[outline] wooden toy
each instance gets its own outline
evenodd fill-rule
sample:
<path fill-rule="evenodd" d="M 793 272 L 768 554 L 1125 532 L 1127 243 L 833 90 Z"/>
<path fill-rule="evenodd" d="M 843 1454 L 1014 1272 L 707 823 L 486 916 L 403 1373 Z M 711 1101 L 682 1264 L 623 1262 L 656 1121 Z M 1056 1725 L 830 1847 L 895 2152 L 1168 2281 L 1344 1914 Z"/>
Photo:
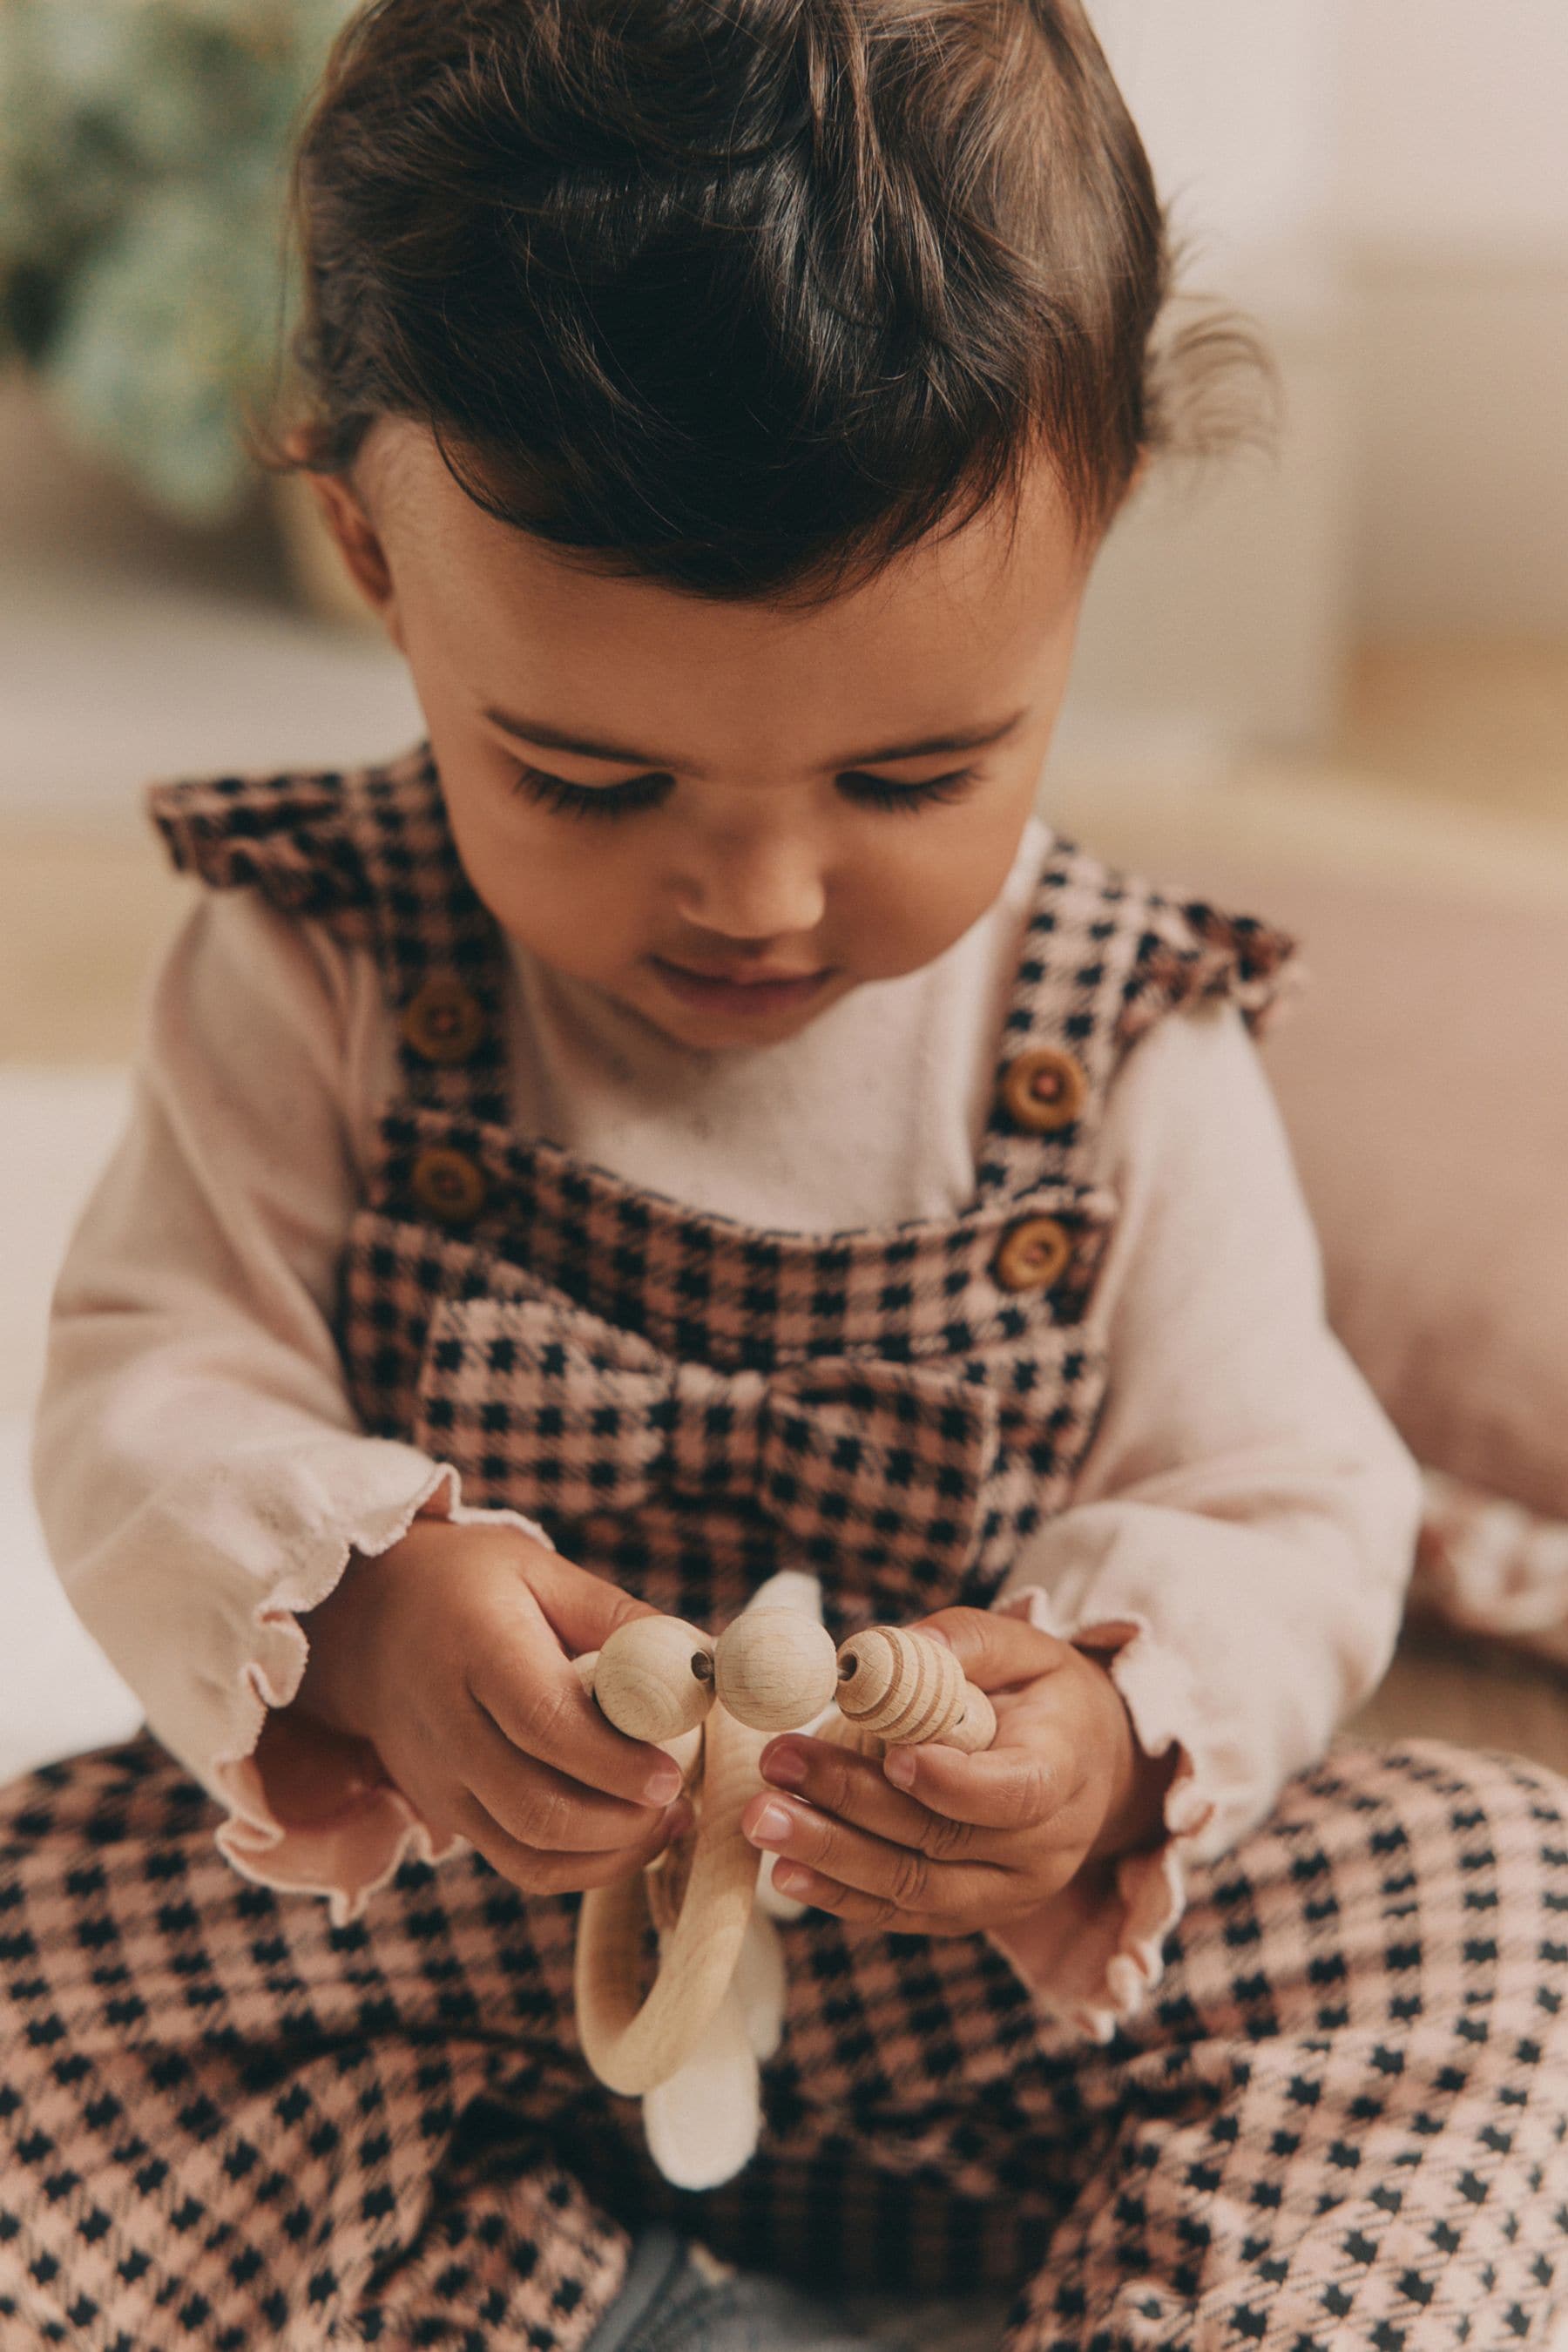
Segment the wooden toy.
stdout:
<path fill-rule="evenodd" d="M 713 1643 L 694 1627 L 673 1616 L 649 1615 L 634 1620 L 613 1632 L 596 1654 L 591 1687 L 607 1719 L 630 1737 L 657 1743 L 665 1743 L 701 1723 L 714 1698 Z"/>
<path fill-rule="evenodd" d="M 752 1920 L 763 1859 L 740 1829 L 742 1811 L 764 1784 L 758 1759 L 773 1734 L 811 1723 L 837 1701 L 837 1716 L 816 1730 L 877 1754 L 890 1743 L 940 1740 L 973 1752 L 991 1745 L 996 1723 L 988 1697 L 966 1681 L 954 1653 L 931 1637 L 907 1629 L 871 1627 L 836 1648 L 821 1622 L 801 1606 L 795 1589 L 813 1580 L 781 1575 L 715 1641 L 676 1618 L 645 1617 L 619 1629 L 599 1652 L 575 1661 L 582 1681 L 617 1728 L 663 1746 L 681 1762 L 697 1820 L 679 1850 L 668 1850 L 647 1872 L 583 1895 L 574 1982 L 579 2035 L 590 2068 L 613 2091 L 647 2099 L 691 2064 L 729 1997 Z M 643 1996 L 639 1970 L 648 1916 L 659 1932 L 659 1963 L 650 1990 Z M 699 2170 L 686 2175 L 689 2186 L 728 2175 Z"/>
<path fill-rule="evenodd" d="M 871 1627 L 846 1642 L 837 1653 L 838 1685 L 836 1696 L 840 1713 L 865 1732 L 876 1733 L 887 1744 L 913 1744 L 935 1739 L 972 1753 L 989 1748 L 995 1735 L 995 1715 L 987 1696 L 966 1681 L 955 1654 L 944 1644 L 906 1628 Z"/>
<path fill-rule="evenodd" d="M 720 1634 L 713 1648 L 715 1695 L 730 1712 L 749 1727 L 768 1732 L 795 1728 L 823 1712 L 835 1698 L 839 1671 L 834 1642 L 823 1624 L 785 1602 L 750 1607 Z"/>

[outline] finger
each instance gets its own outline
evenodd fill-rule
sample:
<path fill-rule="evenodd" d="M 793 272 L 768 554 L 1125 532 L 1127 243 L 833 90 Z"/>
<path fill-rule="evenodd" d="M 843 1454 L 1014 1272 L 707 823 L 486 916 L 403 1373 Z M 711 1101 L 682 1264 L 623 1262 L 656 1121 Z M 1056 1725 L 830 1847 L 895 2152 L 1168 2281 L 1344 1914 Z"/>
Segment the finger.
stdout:
<path fill-rule="evenodd" d="M 1001 1834 L 1046 1831 L 1053 1817 L 1072 1801 L 1085 1784 L 1082 1768 L 1071 1743 L 1062 1734 L 1054 1734 L 1036 1722 L 1029 1741 L 1010 1747 L 1001 1739 L 988 1750 L 968 1755 L 933 1741 L 889 1750 L 882 1769 L 897 1759 L 896 1769 L 908 1772 L 906 1793 L 922 1806 L 956 1822 Z"/>
<path fill-rule="evenodd" d="M 882 1902 L 887 1917 L 908 1914 L 963 1915 L 983 1904 L 991 1909 L 1013 1883 L 1015 1874 L 990 1863 L 941 1864 L 915 1847 L 882 1839 L 793 1800 L 775 1796 L 752 1800 L 742 1812 L 742 1828 L 755 1845 Z M 776 1831 L 767 1826 L 763 1817 L 771 1807 L 782 1817 L 783 1826 Z"/>
<path fill-rule="evenodd" d="M 636 1618 L 658 1613 L 652 1606 L 554 1552 L 529 1557 L 526 1584 L 542 1617 L 567 1655 L 601 1648 L 613 1632 Z"/>
<path fill-rule="evenodd" d="M 820 1811 L 889 1842 L 913 1847 L 937 1861 L 998 1858 L 988 1852 L 992 1832 L 937 1813 L 890 1783 L 879 1760 L 827 1739 L 795 1735 L 771 1742 L 759 1759 L 760 1770 L 771 1787 L 786 1790 Z M 798 1760 L 800 1779 L 788 1777 L 790 1762 Z"/>
<path fill-rule="evenodd" d="M 963 1606 L 945 1609 L 920 1621 L 910 1629 L 943 1638 L 955 1654 L 967 1679 L 984 1691 L 997 1690 L 1057 1670 L 1072 1656 L 1071 1646 L 1021 1618 L 997 1611 Z"/>
<path fill-rule="evenodd" d="M 468 1691 L 513 1747 L 593 1789 L 635 1802 L 667 1801 L 679 1785 L 679 1769 L 651 1743 L 632 1739 L 611 1726 L 584 1685 L 531 1593 L 519 1590 L 521 1618 L 512 1638 L 496 1657 L 477 1662 L 468 1676 Z"/>
<path fill-rule="evenodd" d="M 658 1816 L 653 1834 L 637 1843 L 613 1853 L 541 1852 L 509 1834 L 469 1791 L 462 1792 L 452 1810 L 452 1823 L 499 1873 L 527 1894 L 553 1894 L 582 1890 L 615 1883 L 646 1867 L 690 1821 L 690 1808 L 682 1801 Z"/>
<path fill-rule="evenodd" d="M 489 1715 L 476 1703 L 472 1710 L 472 1736 L 451 1759 L 451 1767 L 502 1829 L 529 1847 L 564 1852 L 624 1849 L 640 1840 L 648 1829 L 650 1807 L 590 1790 L 582 1781 L 522 1753 L 502 1735 Z"/>
<path fill-rule="evenodd" d="M 967 1919 L 947 1916 L 900 1914 L 890 1909 L 886 1900 L 845 1885 L 796 1864 L 775 1869 L 773 1883 L 792 1898 L 833 1915 L 851 1929 L 891 1931 L 933 1937 L 951 1937 L 973 1931 Z"/>

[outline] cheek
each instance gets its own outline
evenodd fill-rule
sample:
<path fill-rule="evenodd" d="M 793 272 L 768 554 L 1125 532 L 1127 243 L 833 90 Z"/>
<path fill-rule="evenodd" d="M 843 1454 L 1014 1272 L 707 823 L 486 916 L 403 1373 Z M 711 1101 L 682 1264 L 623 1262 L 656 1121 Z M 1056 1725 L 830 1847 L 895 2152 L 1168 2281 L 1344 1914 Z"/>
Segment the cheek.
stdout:
<path fill-rule="evenodd" d="M 858 932 L 869 975 L 888 976 L 933 960 L 967 930 L 996 898 L 1011 867 L 1029 806 L 1026 800 L 1017 808 L 956 804 L 948 811 L 885 820 L 888 828 L 876 860 L 843 877 L 841 907 L 845 920 Z"/>
<path fill-rule="evenodd" d="M 566 821 L 489 782 L 468 790 L 445 772 L 449 822 L 461 862 L 480 898 L 510 936 L 562 971 L 590 978 L 613 966 L 626 946 L 647 929 L 647 873 L 608 824 Z"/>

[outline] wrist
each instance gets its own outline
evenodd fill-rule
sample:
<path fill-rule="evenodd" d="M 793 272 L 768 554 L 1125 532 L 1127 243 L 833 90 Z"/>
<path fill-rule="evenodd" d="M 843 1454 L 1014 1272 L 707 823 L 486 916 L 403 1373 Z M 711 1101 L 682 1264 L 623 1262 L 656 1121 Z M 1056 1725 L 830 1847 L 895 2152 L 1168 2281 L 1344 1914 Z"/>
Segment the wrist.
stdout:
<path fill-rule="evenodd" d="M 366 1580 L 385 1560 L 353 1551 L 333 1591 L 299 1620 L 309 1649 L 303 1677 L 289 1710 L 338 1734 L 361 1740 L 373 1738 L 368 1704 L 373 1654 Z"/>
<path fill-rule="evenodd" d="M 1085 1858 L 1089 1861 L 1113 1860 L 1124 1854 L 1153 1850 L 1165 1840 L 1164 1803 L 1178 1764 L 1180 1751 L 1174 1743 L 1159 1757 L 1151 1757 L 1142 1747 L 1128 1706 L 1110 1673 L 1108 1654 L 1083 1650 L 1079 1653 L 1097 1668 L 1103 1685 L 1117 1757 L 1111 1777 L 1111 1794 L 1101 1825 Z"/>

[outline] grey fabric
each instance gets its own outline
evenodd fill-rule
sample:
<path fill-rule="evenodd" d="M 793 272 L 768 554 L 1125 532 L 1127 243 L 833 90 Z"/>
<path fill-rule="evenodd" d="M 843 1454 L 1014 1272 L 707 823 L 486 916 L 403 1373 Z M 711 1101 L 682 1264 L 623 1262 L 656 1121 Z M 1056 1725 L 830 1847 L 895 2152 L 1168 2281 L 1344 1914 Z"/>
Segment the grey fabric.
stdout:
<path fill-rule="evenodd" d="M 880 2352 L 876 2340 L 850 2332 L 843 2318 L 782 2282 L 731 2267 L 659 2225 L 637 2234 L 622 2293 L 584 2347 L 584 2352 Z"/>

